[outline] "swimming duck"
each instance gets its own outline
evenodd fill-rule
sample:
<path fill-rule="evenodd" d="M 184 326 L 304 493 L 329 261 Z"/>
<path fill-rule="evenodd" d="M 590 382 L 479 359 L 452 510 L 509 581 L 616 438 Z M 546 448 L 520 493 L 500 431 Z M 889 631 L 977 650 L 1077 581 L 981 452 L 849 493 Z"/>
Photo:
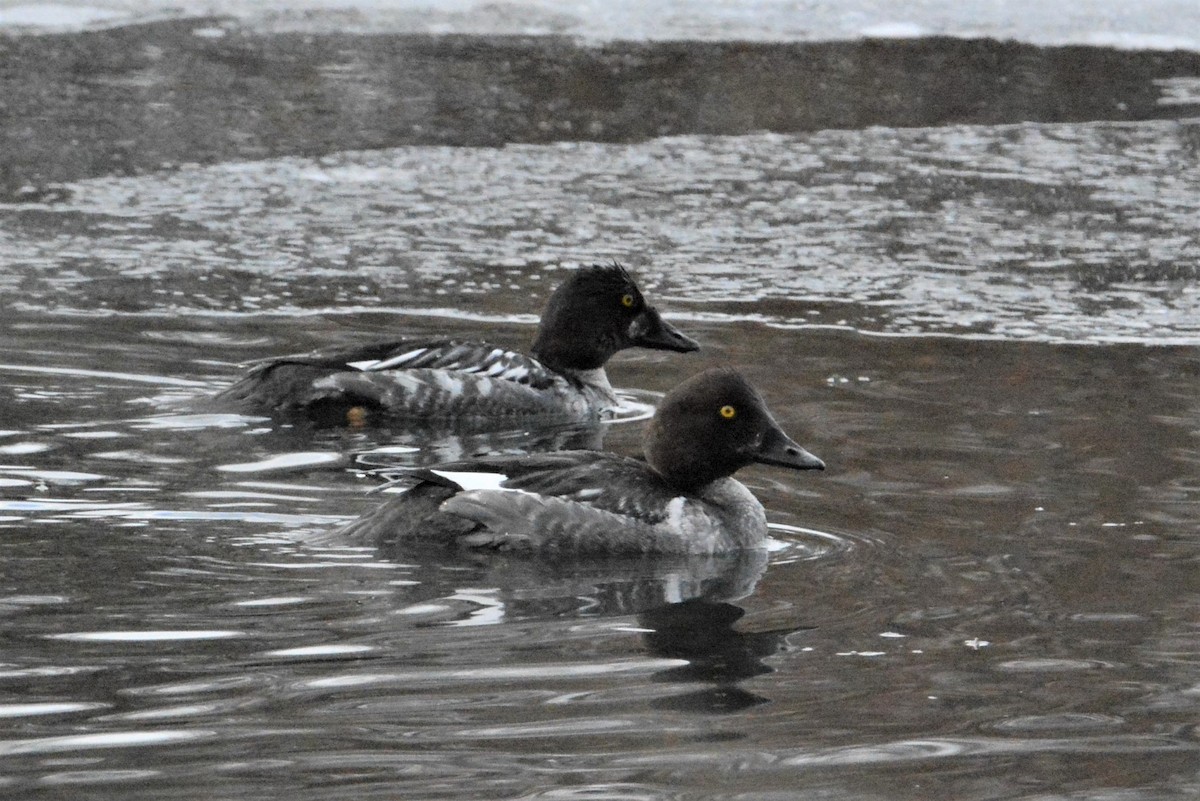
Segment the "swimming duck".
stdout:
<path fill-rule="evenodd" d="M 430 544 L 470 549 L 522 550 L 563 553 L 649 553 L 710 554 L 765 547 L 767 524 L 763 505 L 732 474 L 753 462 L 800 470 L 824 470 L 824 463 L 788 437 L 773 418 L 759 393 L 736 370 L 721 368 L 705 371 L 683 382 L 666 395 L 649 424 L 644 447 L 645 461 L 606 452 L 568 451 L 542 455 L 487 457 L 409 471 L 396 480 L 413 486 L 342 530 L 353 541 L 391 547 Z"/>
<path fill-rule="evenodd" d="M 699 350 L 699 344 L 664 321 L 656 309 L 648 304 L 631 276 L 617 263 L 577 269 L 553 292 L 543 312 L 535 340 L 528 356 L 483 342 L 414 338 L 356 346 L 330 348 L 265 361 L 217 396 L 218 400 L 279 412 L 303 413 L 322 420 L 341 420 L 381 413 L 391 418 L 447 421 L 540 416 L 553 421 L 581 421 L 603 417 L 620 405 L 603 367 L 618 350 L 637 347 L 683 352 Z"/>

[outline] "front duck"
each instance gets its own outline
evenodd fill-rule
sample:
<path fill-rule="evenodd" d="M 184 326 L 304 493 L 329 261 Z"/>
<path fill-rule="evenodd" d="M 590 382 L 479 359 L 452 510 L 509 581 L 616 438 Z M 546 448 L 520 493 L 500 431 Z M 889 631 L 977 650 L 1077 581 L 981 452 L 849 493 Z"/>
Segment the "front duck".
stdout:
<path fill-rule="evenodd" d="M 675 553 L 710 554 L 765 547 L 767 527 L 763 506 L 745 486 L 732 477 L 738 469 L 756 462 L 800 470 L 824 469 L 824 463 L 789 438 L 772 417 L 759 393 L 737 371 L 713 368 L 686 381 L 667 394 L 648 427 L 644 461 L 609 453 L 573 450 L 537 456 L 481 458 L 412 471 L 399 479 L 416 484 L 343 530 L 354 541 L 396 548 L 422 544 L 471 549 L 524 550 L 555 553 Z"/>

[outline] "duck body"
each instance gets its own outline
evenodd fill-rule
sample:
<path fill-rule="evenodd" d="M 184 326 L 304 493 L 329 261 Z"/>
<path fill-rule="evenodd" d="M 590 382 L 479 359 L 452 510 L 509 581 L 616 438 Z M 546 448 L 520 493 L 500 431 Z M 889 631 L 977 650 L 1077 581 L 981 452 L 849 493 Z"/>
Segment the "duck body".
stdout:
<path fill-rule="evenodd" d="M 603 369 L 608 359 L 623 348 L 640 347 L 685 352 L 697 350 L 699 345 L 663 320 L 655 308 L 647 304 L 630 275 L 617 264 L 575 270 L 553 293 L 544 312 L 531 356 L 480 341 L 411 338 L 353 346 L 327 348 L 265 361 L 218 395 L 218 400 L 269 411 L 300 414 L 335 422 L 349 414 L 373 415 L 417 421 L 466 422 L 538 418 L 554 422 L 596 419 L 610 414 L 621 405 Z"/>
<path fill-rule="evenodd" d="M 550 455 L 469 460 L 412 472 L 409 477 L 416 484 L 344 530 L 353 540 L 385 547 L 435 544 L 463 548 L 568 553 L 716 553 L 761 546 L 767 532 L 764 508 L 747 488 L 733 478 L 720 479 L 690 494 L 669 485 L 644 461 L 608 453 L 588 451 L 563 451 Z M 494 477 L 494 488 L 478 488 L 487 481 L 483 476 Z"/>
<path fill-rule="evenodd" d="M 335 421 L 354 409 L 417 420 L 466 422 L 529 417 L 575 420 L 597 417 L 620 404 L 603 370 L 579 371 L 554 371 L 535 358 L 483 342 L 425 339 L 404 339 L 359 346 L 327 349 L 271 360 L 259 365 L 220 395 L 221 399 L 286 413 L 297 413 Z"/>
<path fill-rule="evenodd" d="M 665 398 L 649 427 L 645 460 L 595 451 L 570 451 L 525 457 L 503 456 L 468 460 L 404 472 L 398 480 L 409 488 L 342 530 L 352 540 L 390 548 L 434 544 L 444 547 L 581 554 L 606 553 L 714 554 L 765 547 L 768 526 L 762 504 L 731 474 L 746 463 L 761 462 L 799 469 L 823 469 L 823 463 L 787 437 L 773 420 L 759 396 L 739 374 L 728 370 L 711 370 L 683 383 Z"/>

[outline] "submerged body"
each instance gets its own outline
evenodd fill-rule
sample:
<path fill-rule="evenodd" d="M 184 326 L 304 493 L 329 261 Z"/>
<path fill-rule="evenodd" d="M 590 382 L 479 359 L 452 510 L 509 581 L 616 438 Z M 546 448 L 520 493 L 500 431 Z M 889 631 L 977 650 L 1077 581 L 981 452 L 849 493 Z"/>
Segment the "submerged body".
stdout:
<path fill-rule="evenodd" d="M 823 469 L 824 464 L 786 436 L 771 417 L 759 396 L 737 372 L 711 369 L 669 392 L 649 426 L 645 461 L 608 453 L 573 451 L 526 457 L 494 457 L 446 464 L 430 470 L 411 471 L 401 480 L 414 485 L 343 530 L 355 541 L 396 548 L 420 544 L 473 549 L 525 550 L 556 553 L 680 553 L 709 554 L 764 547 L 767 534 L 765 510 L 751 492 L 731 475 L 739 468 L 755 461 L 799 469 Z"/>
<path fill-rule="evenodd" d="M 670 326 L 644 299 L 630 276 L 618 265 L 585 268 L 575 272 L 551 295 L 530 356 L 478 341 L 407 339 L 357 346 L 329 348 L 264 362 L 218 396 L 218 400 L 275 412 L 303 414 L 322 421 L 339 422 L 350 416 L 376 415 L 394 419 L 468 422 L 495 419 L 536 418 L 554 422 L 591 420 L 609 414 L 621 405 L 605 374 L 604 363 L 620 349 L 642 347 L 685 352 L 697 350 L 699 345 Z"/>

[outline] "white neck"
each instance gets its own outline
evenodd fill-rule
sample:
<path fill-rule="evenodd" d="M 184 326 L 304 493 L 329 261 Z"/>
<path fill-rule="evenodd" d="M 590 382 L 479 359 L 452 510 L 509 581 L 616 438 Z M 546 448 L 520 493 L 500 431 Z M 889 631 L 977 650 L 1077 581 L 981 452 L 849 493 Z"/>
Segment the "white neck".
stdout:
<path fill-rule="evenodd" d="M 570 370 L 570 374 L 582 384 L 584 388 L 597 392 L 615 404 L 619 401 L 608 379 L 603 367 L 587 370 Z"/>

